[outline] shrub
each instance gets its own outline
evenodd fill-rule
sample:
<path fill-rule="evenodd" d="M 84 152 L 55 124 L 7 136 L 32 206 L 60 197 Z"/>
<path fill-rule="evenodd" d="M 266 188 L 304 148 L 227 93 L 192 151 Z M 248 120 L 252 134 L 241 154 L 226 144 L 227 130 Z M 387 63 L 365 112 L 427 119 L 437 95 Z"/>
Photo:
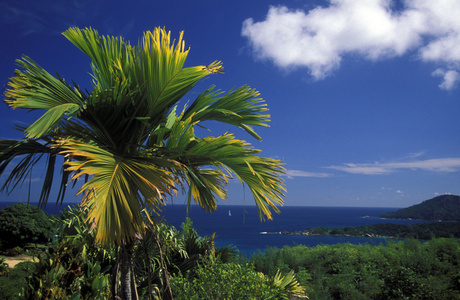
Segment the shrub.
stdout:
<path fill-rule="evenodd" d="M 3 249 L 8 248 L 13 248 L 17 246 L 23 247 L 28 243 L 47 243 L 50 239 L 52 235 L 52 226 L 47 214 L 42 211 L 39 207 L 27 204 L 28 203 L 18 203 L 11 206 L 7 206 L 0 211 L 0 244 Z"/>
<path fill-rule="evenodd" d="M 27 280 L 32 274 L 35 268 L 35 263 L 27 261 L 28 262 L 21 262 L 7 272 L 4 272 L 2 276 L 0 276 L 0 298 L 3 299 L 12 299 L 10 300 L 20 299 L 23 294 L 23 289 L 27 284 Z"/>
<path fill-rule="evenodd" d="M 179 274 L 171 278 L 171 287 L 173 291 L 174 298 L 177 300 L 210 299 L 214 300 L 221 299 L 279 299 L 279 291 L 270 285 L 268 278 L 262 273 L 254 271 L 253 267 L 249 265 L 241 265 L 230 263 L 218 263 L 208 266 L 199 266 L 196 272 L 196 278 L 189 278 L 188 274 L 185 276 Z"/>
<path fill-rule="evenodd" d="M 243 264 L 227 263 L 223 263 L 217 260 L 198 266 L 194 277 L 189 276 L 189 271 L 185 276 L 180 273 L 171 278 L 171 287 L 173 291 L 174 299 L 178 300 L 185 299 L 208 299 L 212 300 L 225 299 L 287 299 L 295 293 L 303 293 L 304 289 L 298 285 L 293 273 L 282 275 L 278 272 L 274 277 L 267 276 L 260 272 L 255 271 L 253 266 L 247 263 Z"/>

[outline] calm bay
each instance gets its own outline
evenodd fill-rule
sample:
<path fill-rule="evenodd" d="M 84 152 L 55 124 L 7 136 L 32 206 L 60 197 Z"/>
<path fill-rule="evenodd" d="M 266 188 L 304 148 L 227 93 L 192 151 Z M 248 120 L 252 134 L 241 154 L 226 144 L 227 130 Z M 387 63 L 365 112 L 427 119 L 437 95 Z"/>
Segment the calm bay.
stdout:
<path fill-rule="evenodd" d="M 260 221 L 256 206 L 240 206 L 220 205 L 217 211 L 210 213 L 205 212 L 192 204 L 189 215 L 200 236 L 209 236 L 215 233 L 215 241 L 216 247 L 224 246 L 230 244 L 236 246 L 240 252 L 248 256 L 259 250 L 263 251 L 266 247 L 280 247 L 301 244 L 308 246 L 314 246 L 322 244 L 330 244 L 345 243 L 360 244 L 364 243 L 373 244 L 379 244 L 386 241 L 382 238 L 372 238 L 337 236 L 320 236 L 290 235 L 278 234 L 282 231 L 301 231 L 305 229 L 320 226 L 332 228 L 382 223 L 411 224 L 419 222 L 415 220 L 404 220 L 384 219 L 377 217 L 383 213 L 396 210 L 399 208 L 351 207 L 286 206 L 281 208 L 281 213 L 273 215 L 273 220 Z M 186 206 L 174 204 L 165 206 L 161 215 L 167 223 L 179 229 L 181 224 L 186 218 Z M 58 215 L 68 204 L 57 206 L 50 202 L 43 210 L 48 213 Z M 16 202 L 0 202 L 0 209 L 7 205 L 11 205 Z"/>

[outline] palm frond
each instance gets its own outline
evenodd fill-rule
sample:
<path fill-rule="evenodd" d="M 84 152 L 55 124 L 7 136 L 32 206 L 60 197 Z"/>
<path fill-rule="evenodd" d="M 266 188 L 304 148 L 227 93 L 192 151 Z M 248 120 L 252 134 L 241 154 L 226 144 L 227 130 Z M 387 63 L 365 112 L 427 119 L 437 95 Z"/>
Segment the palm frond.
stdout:
<path fill-rule="evenodd" d="M 47 72 L 32 60 L 26 56 L 16 62 L 26 71 L 16 70 L 15 75 L 8 83 L 9 88 L 4 91 L 4 95 L 8 98 L 5 101 L 13 108 L 23 108 L 31 110 L 35 110 L 40 109 L 47 110 L 43 116 L 25 130 L 28 138 L 38 138 L 47 133 L 55 128 L 65 114 L 72 115 L 76 113 L 82 103 L 82 96 L 78 88 L 73 89 L 61 78 L 56 78 Z"/>
<path fill-rule="evenodd" d="M 36 140 L 27 140 L 16 141 L 12 140 L 0 140 L 0 176 L 4 173 L 8 165 L 15 159 L 19 160 L 10 172 L 0 190 L 1 191 L 12 192 L 18 185 L 22 185 L 25 181 L 30 180 L 30 175 L 33 169 L 42 159 L 47 158 L 45 165 L 46 172 L 43 181 L 42 190 L 39 199 L 39 206 L 45 206 L 49 197 L 53 181 L 56 161 L 56 152 L 52 149 L 49 140 L 41 143 Z M 59 194 L 58 201 L 63 199 L 64 195 L 65 187 L 67 183 L 67 174 L 63 172 L 60 187 L 61 192 Z"/>
<path fill-rule="evenodd" d="M 207 169 L 187 167 L 187 175 L 189 187 L 188 202 L 188 210 L 192 199 L 204 210 L 211 212 L 217 209 L 216 199 L 219 198 L 225 200 L 227 196 L 227 193 L 225 187 L 228 183 L 228 179 L 229 175 L 226 174 L 219 169 Z"/>
<path fill-rule="evenodd" d="M 121 37 L 102 36 L 95 30 L 91 28 L 80 29 L 76 27 L 71 27 L 62 34 L 92 60 L 92 66 L 93 76 L 96 81 L 97 86 L 94 87 L 99 91 L 111 89 L 116 85 L 116 81 L 128 80 L 132 65 L 135 56 L 134 49 L 130 44 Z"/>
<path fill-rule="evenodd" d="M 259 215 L 262 220 L 264 216 L 271 219 L 272 215 L 270 209 L 279 212 L 277 205 L 282 205 L 285 189 L 283 179 L 279 176 L 285 172 L 279 160 L 258 156 L 260 150 L 251 148 L 250 144 L 244 141 L 236 139 L 230 134 L 226 134 L 216 137 L 197 138 L 193 133 L 193 127 L 191 123 L 193 115 L 186 120 L 177 119 L 175 124 L 171 128 L 171 135 L 174 139 L 170 137 L 166 144 L 165 150 L 172 150 L 167 152 L 170 159 L 176 160 L 187 167 L 186 175 L 189 186 L 188 202 L 190 203 L 192 198 L 205 209 L 213 210 L 218 197 L 223 199 L 227 196 L 223 186 L 227 179 L 221 168 L 231 173 L 235 173 L 242 183 L 246 183 L 253 195 L 259 211 Z M 217 177 L 211 181 L 205 181 L 201 171 L 203 166 L 214 166 L 212 175 Z"/>
<path fill-rule="evenodd" d="M 223 69 L 220 62 L 215 62 L 207 66 L 201 66 L 182 68 L 189 51 L 185 46 L 181 33 L 177 42 L 171 40 L 171 34 L 164 29 L 156 28 L 153 32 L 147 31 L 137 47 L 132 47 L 122 38 L 100 36 L 97 31 L 90 28 L 83 29 L 71 28 L 63 34 L 82 51 L 92 59 L 95 84 L 93 91 L 86 100 L 85 109 L 79 117 L 107 130 L 116 144 L 139 144 L 145 141 L 149 133 L 161 123 L 174 105 L 204 77 L 213 73 L 220 73 Z M 124 138 L 129 135 L 129 141 L 120 141 L 115 137 Z"/>
<path fill-rule="evenodd" d="M 252 148 L 250 144 L 226 134 L 217 137 L 197 138 L 193 126 L 200 126 L 203 121 L 213 120 L 240 127 L 254 137 L 261 139 L 252 126 L 267 126 L 270 117 L 264 102 L 257 91 L 246 86 L 224 93 L 212 87 L 202 93 L 178 115 L 176 111 L 179 101 L 207 75 L 223 72 L 222 62 L 216 61 L 206 66 L 184 67 L 189 50 L 186 46 L 181 32 L 177 40 L 171 40 L 171 33 L 161 28 L 146 32 L 136 47 L 120 37 L 101 36 L 94 28 L 71 28 L 62 34 L 92 60 L 93 90 L 83 94 L 77 85 L 73 88 L 58 76 L 53 77 L 29 58 L 25 57 L 17 63 L 25 70 L 16 72 L 4 94 L 10 107 L 45 111 L 43 115 L 30 126 L 22 130 L 26 135 L 27 140 L 15 142 L 0 140 L 0 175 L 15 158 L 19 158 L 2 188 L 9 191 L 25 180 L 33 168 L 42 158 L 47 158 L 44 183 L 39 202 L 45 203 L 49 197 L 57 155 L 64 156 L 63 170 L 58 199 L 62 200 L 69 180 L 75 184 L 80 178 L 85 178 L 79 192 L 83 198 L 83 204 L 90 209 L 88 217 L 96 229 L 96 240 L 103 244 L 128 242 L 144 230 L 145 226 L 141 211 L 158 211 L 165 202 L 165 195 L 176 193 L 176 185 L 189 186 L 189 203 L 193 200 L 206 210 L 215 210 L 217 200 L 227 198 L 225 187 L 233 173 L 251 189 L 261 217 L 272 218 L 271 210 L 278 211 L 277 205 L 283 204 L 284 183 L 280 176 L 284 171 L 281 161 L 258 156 L 260 151 Z"/>
<path fill-rule="evenodd" d="M 294 296 L 293 298 L 305 299 L 309 299 L 305 294 L 306 288 L 300 285 L 295 277 L 294 271 L 292 270 L 288 273 L 284 275 L 278 269 L 273 279 L 273 284 L 280 289 L 291 298 L 290 296 Z"/>
<path fill-rule="evenodd" d="M 285 189 L 283 179 L 279 176 L 285 172 L 281 162 L 277 160 L 258 156 L 260 150 L 253 149 L 250 144 L 244 141 L 235 139 L 233 135 L 227 134 L 216 137 L 199 138 L 195 136 L 192 121 L 196 115 L 192 113 L 186 120 L 183 112 L 180 116 L 170 116 L 171 123 L 163 129 L 169 129 L 169 136 L 164 148 L 165 156 L 186 166 L 185 176 L 189 186 L 188 205 L 193 198 L 202 208 L 211 211 L 215 209 L 217 198 L 225 199 L 227 193 L 223 187 L 227 181 L 228 175 L 224 175 L 223 169 L 231 173 L 235 173 L 242 183 L 246 183 L 253 194 L 261 219 L 265 217 L 272 219 L 271 209 L 279 213 L 278 205 L 282 205 Z M 212 174 L 217 177 L 213 180 L 205 180 L 203 166 L 213 166 Z"/>
<path fill-rule="evenodd" d="M 143 83 L 148 94 L 148 106 L 149 104 L 148 116 L 155 122 L 159 119 L 202 79 L 209 74 L 220 73 L 223 71 L 222 63 L 217 61 L 207 66 L 200 66 L 184 68 L 183 67 L 190 48 L 185 48 L 185 42 L 183 39 L 183 32 L 181 32 L 178 41 L 171 41 L 170 32 L 158 27 L 152 32 L 145 32 L 141 43 L 138 47 L 138 70 L 136 76 Z"/>
<path fill-rule="evenodd" d="M 276 205 L 282 205 L 285 189 L 283 179 L 279 176 L 285 173 L 280 160 L 262 157 L 257 155 L 260 151 L 249 147 L 249 144 L 243 141 L 234 139 L 232 135 L 225 135 L 215 138 L 204 138 L 204 143 L 200 143 L 201 151 L 213 151 L 209 154 L 213 160 L 229 168 L 238 178 L 250 188 L 259 211 L 259 216 L 262 220 L 265 217 L 272 219 L 271 209 L 276 212 L 280 212 Z M 211 150 L 211 144 L 216 144 L 215 150 Z M 202 147 L 203 144 L 207 145 Z"/>
<path fill-rule="evenodd" d="M 259 92 L 246 86 L 224 93 L 220 91 L 214 91 L 214 86 L 200 94 L 197 98 L 185 112 L 184 119 L 193 115 L 193 122 L 213 120 L 237 126 L 243 129 L 257 139 L 261 141 L 261 137 L 253 130 L 252 126 L 259 126 L 268 127 L 267 123 L 270 119 L 270 115 L 265 113 L 268 110 L 263 99 L 259 97 Z"/>
<path fill-rule="evenodd" d="M 90 208 L 88 217 L 96 226 L 96 240 L 104 245 L 114 242 L 119 243 L 130 240 L 137 233 L 142 233 L 144 229 L 141 210 L 146 207 L 156 212 L 164 202 L 164 195 L 173 192 L 175 182 L 169 172 L 139 159 L 133 159 L 123 158 L 101 148 L 93 143 L 87 143 L 75 140 L 62 140 L 59 144 L 59 153 L 76 159 L 66 162 L 66 170 L 75 173 L 71 179 L 75 180 L 84 175 L 88 175 L 92 177 L 80 188 L 79 193 L 83 194 L 83 204 Z"/>

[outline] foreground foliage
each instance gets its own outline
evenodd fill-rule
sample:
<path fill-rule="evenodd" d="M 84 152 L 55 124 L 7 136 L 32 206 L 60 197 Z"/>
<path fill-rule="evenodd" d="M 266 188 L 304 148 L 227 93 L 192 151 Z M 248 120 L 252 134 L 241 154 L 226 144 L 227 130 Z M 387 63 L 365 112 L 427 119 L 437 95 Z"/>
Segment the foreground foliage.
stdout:
<path fill-rule="evenodd" d="M 35 266 L 33 262 L 26 261 L 18 263 L 14 268 L 10 268 L 6 267 L 3 272 L 0 272 L 0 299 L 6 299 L 4 300 L 15 299 L 21 299 L 20 295 L 22 295 L 25 288 L 26 288 L 28 279 L 34 272 Z M 0 269 L 2 269 L 2 264 L 0 261 Z"/>
<path fill-rule="evenodd" d="M 169 287 L 175 299 L 293 299 L 304 298 L 306 294 L 312 299 L 454 299 L 460 298 L 460 240 L 451 238 L 434 239 L 426 242 L 408 240 L 377 245 L 361 245 L 343 244 L 308 247 L 300 245 L 292 247 L 276 248 L 267 248 L 265 252 L 259 252 L 248 260 L 235 254 L 230 247 L 219 249 L 214 248 L 213 237 L 199 237 L 191 221 L 187 219 L 180 231 L 161 222 L 153 223 L 136 245 L 133 257 L 134 272 L 136 276 L 136 290 L 140 299 L 161 299 L 163 290 Z M 95 241 L 95 235 L 88 226 L 84 209 L 72 208 L 63 214 L 62 219 L 57 220 L 59 239 L 46 251 L 38 256 L 38 263 L 29 262 L 21 263 L 14 268 L 9 268 L 0 261 L 0 294 L 6 299 L 113 299 L 116 289 L 120 289 L 121 279 L 117 271 L 120 265 L 116 253 L 121 247 L 102 248 Z"/>
<path fill-rule="evenodd" d="M 211 300 L 226 299 L 292 299 L 291 297 L 304 295 L 304 288 L 300 286 L 295 278 L 292 274 L 282 275 L 279 273 L 274 276 L 267 276 L 260 272 L 255 271 L 253 266 L 247 263 L 240 264 L 232 263 L 224 263 L 218 261 L 209 261 L 202 265 L 198 265 L 193 277 L 188 271 L 185 275 L 180 273 L 172 278 L 171 282 L 174 298 L 178 300 L 194 300 L 207 299 Z"/>
<path fill-rule="evenodd" d="M 39 261 L 34 266 L 33 274 L 24 286 L 26 299 L 107 299 L 116 295 L 121 285 L 121 278 L 119 273 L 120 263 L 116 252 L 121 251 L 120 247 L 102 247 L 95 242 L 95 232 L 90 230 L 87 221 L 87 210 L 75 206 L 63 212 L 61 218 L 54 218 L 55 225 L 58 229 L 59 240 L 46 251 L 38 256 Z M 134 272 L 136 279 L 136 293 L 142 299 L 159 299 L 164 289 L 169 288 L 169 277 L 174 274 L 181 273 L 195 274 L 197 267 L 205 260 L 217 257 L 224 261 L 234 256 L 228 248 L 215 250 L 214 246 L 213 237 L 200 237 L 193 227 L 193 223 L 188 219 L 179 231 L 161 222 L 153 223 L 140 238 L 134 250 L 133 257 Z"/>
<path fill-rule="evenodd" d="M 95 233 L 91 232 L 86 220 L 86 213 L 77 207 L 67 209 L 60 218 L 53 217 L 54 224 L 57 229 L 59 240 L 46 251 L 41 253 L 38 257 L 39 261 L 35 266 L 34 276 L 30 278 L 25 295 L 27 299 L 108 299 L 111 293 L 111 272 L 115 262 L 115 249 L 99 247 L 95 242 Z"/>
<path fill-rule="evenodd" d="M 193 227 L 193 223 L 187 218 L 180 231 L 161 222 L 154 223 L 139 240 L 135 247 L 133 264 L 136 281 L 136 292 L 140 299 L 162 299 L 162 291 L 170 287 L 169 283 L 171 279 L 172 292 L 177 299 L 235 299 L 290 299 L 295 295 L 303 296 L 304 290 L 298 283 L 293 273 L 278 273 L 273 276 L 267 276 L 254 270 L 253 266 L 245 262 L 237 262 L 238 258 L 231 247 L 215 249 L 213 237 L 200 237 Z M 119 273 L 120 264 L 115 253 L 122 247 L 100 247 L 95 241 L 95 235 L 86 222 L 87 211 L 75 206 L 65 211 L 60 218 L 53 218 L 59 238 L 49 249 L 38 255 L 36 263 L 29 262 L 20 264 L 12 270 L 4 264 L 0 265 L 3 271 L 0 277 L 0 291 L 9 291 L 4 294 L 6 299 L 114 299 L 121 284 Z M 26 272 L 22 266 L 28 266 Z"/>
<path fill-rule="evenodd" d="M 268 248 L 265 253 L 260 252 L 253 256 L 251 260 L 256 270 L 272 276 L 280 269 L 285 272 L 295 270 L 297 278 L 300 284 L 307 287 L 307 293 L 311 299 L 457 299 L 460 295 L 460 241 L 456 239 L 435 239 L 424 243 L 414 240 L 409 240 L 397 242 L 389 242 L 385 245 L 354 245 L 350 244 L 324 245 L 313 247 L 300 246 L 279 248 Z"/>

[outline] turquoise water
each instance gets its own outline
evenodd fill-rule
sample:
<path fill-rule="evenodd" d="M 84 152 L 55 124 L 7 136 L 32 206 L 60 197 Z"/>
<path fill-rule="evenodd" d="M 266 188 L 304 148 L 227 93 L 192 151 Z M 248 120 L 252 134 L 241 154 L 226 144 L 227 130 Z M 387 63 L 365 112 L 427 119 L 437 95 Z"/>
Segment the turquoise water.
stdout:
<path fill-rule="evenodd" d="M 368 238 L 333 236 L 310 236 L 271 234 L 266 233 L 278 233 L 284 230 L 291 231 L 301 231 L 308 228 L 322 226 L 331 228 L 336 227 L 358 226 L 369 224 L 385 223 L 412 224 L 418 221 L 380 219 L 379 215 L 386 212 L 397 210 L 397 208 L 332 207 L 283 207 L 280 214 L 274 214 L 273 220 L 260 222 L 255 206 L 219 206 L 218 210 L 211 214 L 203 211 L 198 207 L 192 205 L 189 217 L 193 220 L 194 226 L 202 236 L 216 234 L 215 243 L 217 247 L 231 244 L 237 247 L 239 251 L 249 256 L 259 250 L 264 250 L 267 246 L 274 247 L 292 246 L 298 244 L 309 246 L 315 246 L 321 244 L 329 244 L 346 243 L 359 244 L 363 243 L 376 244 L 386 241 L 381 238 Z M 163 211 L 162 216 L 166 222 L 179 228 L 186 216 L 186 207 L 182 205 L 168 205 Z M 50 203 L 44 210 L 51 214 L 60 214 L 58 213 L 68 205 L 57 206 Z M 0 209 L 13 203 L 4 202 L 0 204 Z"/>

